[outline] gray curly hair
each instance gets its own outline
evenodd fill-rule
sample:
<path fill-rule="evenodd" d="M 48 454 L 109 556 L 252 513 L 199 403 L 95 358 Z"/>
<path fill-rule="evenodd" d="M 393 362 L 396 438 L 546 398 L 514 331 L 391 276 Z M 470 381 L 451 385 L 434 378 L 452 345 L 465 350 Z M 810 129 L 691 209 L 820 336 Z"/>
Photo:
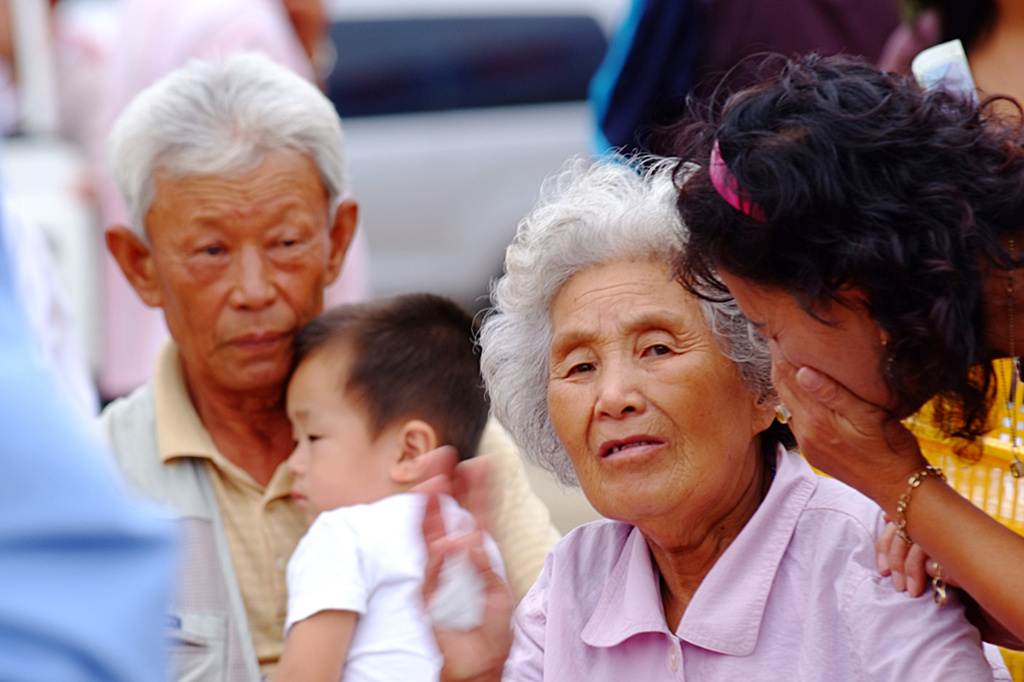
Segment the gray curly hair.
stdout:
<path fill-rule="evenodd" d="M 677 191 L 674 179 L 679 163 L 673 159 L 612 157 L 599 160 L 574 159 L 544 183 L 539 202 L 519 224 L 516 235 L 506 252 L 505 274 L 491 285 L 492 305 L 480 330 L 481 366 L 494 413 L 531 461 L 552 472 L 564 485 L 579 486 L 575 471 L 550 422 L 547 406 L 551 331 L 550 304 L 562 285 L 576 273 L 593 266 L 619 260 L 663 260 L 671 267 L 685 247 L 686 233 L 675 206 Z M 767 345 L 753 330 L 732 300 L 699 300 L 706 321 L 723 353 L 736 363 L 741 376 L 763 403 L 776 399 L 770 376 L 771 361 Z"/>

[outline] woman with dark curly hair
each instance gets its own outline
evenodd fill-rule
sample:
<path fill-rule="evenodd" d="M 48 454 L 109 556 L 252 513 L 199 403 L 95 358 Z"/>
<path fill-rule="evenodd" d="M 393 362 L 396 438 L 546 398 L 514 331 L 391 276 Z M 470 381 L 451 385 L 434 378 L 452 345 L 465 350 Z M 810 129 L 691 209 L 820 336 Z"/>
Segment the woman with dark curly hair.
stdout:
<path fill-rule="evenodd" d="M 896 586 L 920 594 L 927 571 L 960 585 L 1017 639 L 1024 639 L 1024 539 L 996 522 L 950 488 L 924 458 L 914 435 L 899 422 L 938 395 L 937 424 L 949 436 L 972 440 L 986 430 L 994 389 L 993 359 L 1024 355 L 1024 136 L 1019 119 L 1000 118 L 987 103 L 979 105 L 942 91 L 924 91 L 910 80 L 849 59 L 809 57 L 786 62 L 779 77 L 736 94 L 678 130 L 678 155 L 701 168 L 680 178 L 679 210 L 690 231 L 690 243 L 676 269 L 691 291 L 711 286 L 731 295 L 773 350 L 773 377 L 804 455 L 817 467 L 864 492 L 886 510 L 898 537 L 878 559 L 883 571 L 893 570 Z"/>

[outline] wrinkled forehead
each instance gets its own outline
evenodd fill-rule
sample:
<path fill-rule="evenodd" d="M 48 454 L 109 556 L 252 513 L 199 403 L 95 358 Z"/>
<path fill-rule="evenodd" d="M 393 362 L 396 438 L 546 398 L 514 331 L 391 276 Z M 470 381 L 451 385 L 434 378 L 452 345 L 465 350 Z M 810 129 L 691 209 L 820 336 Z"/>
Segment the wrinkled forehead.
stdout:
<path fill-rule="evenodd" d="M 194 185 L 204 183 L 214 187 L 220 184 L 231 184 L 237 186 L 239 181 L 275 170 L 290 186 L 297 198 L 304 196 L 322 196 L 329 202 L 331 198 L 325 182 L 313 158 L 309 155 L 289 147 L 279 149 L 253 149 L 247 154 L 238 154 L 220 159 L 211 159 L 207 162 L 196 162 L 195 158 L 179 151 L 170 151 L 160 156 L 148 183 L 146 202 L 147 211 L 160 199 L 178 204 L 181 198 L 174 196 L 159 196 L 159 193 L 177 192 L 183 184 Z"/>
<path fill-rule="evenodd" d="M 144 216 L 147 234 L 152 239 L 158 234 L 198 238 L 213 228 L 238 237 L 279 234 L 287 228 L 293 240 L 298 234 L 311 236 L 330 225 L 329 198 L 315 166 L 307 156 L 291 153 L 266 156 L 257 166 L 248 171 L 237 171 L 221 174 L 192 174 L 178 175 L 160 167 L 154 175 L 152 186 L 154 194 Z"/>

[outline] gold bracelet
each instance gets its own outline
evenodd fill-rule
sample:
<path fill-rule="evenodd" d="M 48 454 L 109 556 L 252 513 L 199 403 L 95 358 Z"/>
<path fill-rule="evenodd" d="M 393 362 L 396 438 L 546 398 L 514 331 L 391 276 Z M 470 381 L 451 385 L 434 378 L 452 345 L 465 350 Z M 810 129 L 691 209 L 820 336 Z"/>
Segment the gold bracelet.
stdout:
<path fill-rule="evenodd" d="M 908 507 L 913 490 L 921 485 L 922 481 L 929 475 L 933 475 L 945 481 L 946 479 L 942 469 L 931 465 L 927 465 L 909 478 L 907 490 L 899 497 L 896 507 L 896 517 L 894 521 L 896 534 L 908 545 L 912 545 L 913 541 L 906 530 L 907 522 L 905 514 Z"/>

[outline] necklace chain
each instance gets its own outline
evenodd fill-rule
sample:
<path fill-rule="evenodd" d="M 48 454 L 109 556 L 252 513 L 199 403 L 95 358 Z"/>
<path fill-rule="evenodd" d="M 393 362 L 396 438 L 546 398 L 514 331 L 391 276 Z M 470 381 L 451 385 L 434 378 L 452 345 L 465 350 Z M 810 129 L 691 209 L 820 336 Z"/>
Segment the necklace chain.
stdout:
<path fill-rule="evenodd" d="M 1015 349 L 1014 291 L 1014 275 L 1015 269 L 1012 264 L 1007 281 L 1007 303 L 1009 330 L 1010 374 L 1007 388 L 1008 394 L 1007 409 L 1010 415 L 1011 424 L 1010 431 L 1010 449 L 1013 460 L 1010 465 L 1010 470 L 1015 478 L 1021 478 L 1024 474 L 1024 464 L 1018 455 L 1017 446 L 1017 427 L 1019 416 L 1017 401 L 1018 386 L 1020 379 L 1018 367 L 1019 359 L 1016 354 Z M 1014 238 L 1009 238 L 1010 259 L 1015 257 Z"/>

